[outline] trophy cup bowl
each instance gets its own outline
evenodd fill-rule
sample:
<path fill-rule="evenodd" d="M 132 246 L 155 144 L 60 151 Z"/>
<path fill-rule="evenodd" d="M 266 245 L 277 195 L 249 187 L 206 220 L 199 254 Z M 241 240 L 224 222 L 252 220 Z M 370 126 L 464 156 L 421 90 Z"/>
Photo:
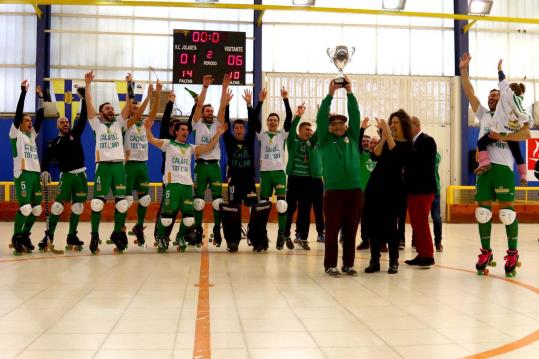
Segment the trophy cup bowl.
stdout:
<path fill-rule="evenodd" d="M 340 84 L 343 88 L 348 83 L 344 77 L 343 70 L 345 67 L 351 60 L 355 52 L 355 47 L 348 48 L 347 46 L 340 45 L 333 48 L 327 48 L 327 54 L 331 61 L 336 67 L 339 71 L 339 76 L 334 79 L 335 84 Z"/>

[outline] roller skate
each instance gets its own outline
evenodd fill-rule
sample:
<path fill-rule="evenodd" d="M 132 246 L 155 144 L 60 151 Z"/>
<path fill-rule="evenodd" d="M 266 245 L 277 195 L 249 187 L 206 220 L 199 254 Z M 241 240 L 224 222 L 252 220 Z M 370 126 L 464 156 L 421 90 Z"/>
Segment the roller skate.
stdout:
<path fill-rule="evenodd" d="M 221 230 L 220 226 L 214 225 L 213 229 L 213 233 L 210 238 L 211 239 L 210 241 L 211 243 L 213 239 L 213 242 L 216 247 L 220 247 L 222 242 Z"/>
<path fill-rule="evenodd" d="M 476 264 L 477 274 L 478 275 L 482 276 L 483 275 L 488 275 L 490 270 L 486 267 L 489 266 L 495 267 L 496 263 L 493 259 L 493 257 L 492 250 L 489 250 L 481 248 L 481 254 L 478 255 L 478 260 Z"/>
<path fill-rule="evenodd" d="M 121 232 L 113 232 L 110 236 L 110 240 L 107 241 L 107 244 L 113 244 L 117 247 L 115 248 L 114 249 L 114 253 L 121 254 L 126 249 L 127 237 L 123 231 L 119 231 Z M 125 239 L 122 237 L 126 237 Z"/>
<path fill-rule="evenodd" d="M 518 250 L 507 250 L 507 254 L 508 255 L 504 256 L 505 262 L 505 276 L 508 277 L 515 277 L 517 272 L 516 272 L 515 268 L 521 266 L 521 262 L 519 261 L 519 257 Z"/>
<path fill-rule="evenodd" d="M 22 244 L 21 245 L 22 235 L 20 234 L 14 234 L 11 240 L 11 244 L 9 244 L 9 248 L 13 250 L 13 254 L 16 256 L 20 255 L 25 252 L 25 250 Z"/>
<path fill-rule="evenodd" d="M 291 236 L 287 236 L 285 239 L 286 247 L 290 250 L 294 249 L 295 247 L 295 246 L 291 238 L 289 237 Z"/>
<path fill-rule="evenodd" d="M 43 239 L 38 243 L 38 248 L 40 252 L 45 252 L 48 250 L 49 240 L 52 245 L 54 238 L 55 237 L 48 232 L 50 231 L 45 231 L 45 235 Z"/>
<path fill-rule="evenodd" d="M 140 225 L 138 225 L 138 224 L 133 227 L 131 232 L 129 233 L 136 236 L 134 243 L 141 247 L 144 246 L 145 242 L 144 229 L 147 227 Z"/>
<path fill-rule="evenodd" d="M 187 245 L 187 243 L 184 237 L 180 237 L 176 239 L 176 240 L 173 244 L 177 246 L 177 251 L 182 253 L 186 251 Z"/>
<path fill-rule="evenodd" d="M 92 254 L 96 254 L 100 252 L 99 246 L 102 242 L 99 237 L 99 234 L 97 233 L 91 233 L 91 237 L 90 244 L 89 248 Z"/>
<path fill-rule="evenodd" d="M 169 245 L 169 239 L 166 237 L 162 238 L 158 238 L 157 240 L 158 246 L 158 253 L 163 253 L 167 252 Z"/>
<path fill-rule="evenodd" d="M 278 233 L 276 247 L 277 250 L 282 250 L 284 246 L 286 239 L 284 232 L 280 231 Z"/>
<path fill-rule="evenodd" d="M 196 226 L 195 231 L 195 236 L 190 239 L 187 240 L 188 245 L 193 246 L 200 247 L 202 246 L 203 236 L 203 230 L 202 226 Z"/>
<path fill-rule="evenodd" d="M 299 246 L 304 250 L 310 251 L 310 247 L 307 240 L 302 240 L 299 242 Z"/>
<path fill-rule="evenodd" d="M 25 250 L 27 253 L 31 253 L 35 248 L 35 247 L 32 243 L 30 237 L 31 233 L 29 232 L 24 232 L 26 233 L 22 233 L 22 236 L 21 243 L 25 249 Z"/>
<path fill-rule="evenodd" d="M 77 231 L 73 234 L 68 234 L 67 239 L 67 244 L 65 248 L 66 250 L 71 251 L 82 251 L 84 243 L 84 242 L 79 239 L 77 235 Z"/>

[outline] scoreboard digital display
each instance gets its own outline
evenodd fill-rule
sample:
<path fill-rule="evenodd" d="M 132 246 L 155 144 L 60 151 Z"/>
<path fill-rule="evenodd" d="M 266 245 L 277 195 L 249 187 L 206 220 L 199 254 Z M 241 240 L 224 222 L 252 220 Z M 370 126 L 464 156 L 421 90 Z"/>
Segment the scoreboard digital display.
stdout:
<path fill-rule="evenodd" d="M 173 42 L 174 46 L 173 55 L 173 83 L 182 84 L 202 84 L 202 79 L 204 75 L 213 75 L 215 84 L 220 84 L 222 79 L 227 72 L 230 76 L 232 85 L 245 85 L 245 67 L 246 58 L 245 54 L 246 40 L 246 32 L 213 31 L 191 30 L 175 30 L 173 36 Z"/>

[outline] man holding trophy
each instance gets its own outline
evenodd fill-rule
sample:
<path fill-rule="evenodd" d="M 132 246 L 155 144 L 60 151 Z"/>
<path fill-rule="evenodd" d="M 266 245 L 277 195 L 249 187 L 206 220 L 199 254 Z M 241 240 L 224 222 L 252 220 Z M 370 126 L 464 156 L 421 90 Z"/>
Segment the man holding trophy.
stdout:
<path fill-rule="evenodd" d="M 322 102 L 317 117 L 317 129 L 319 136 L 319 144 L 322 157 L 323 177 L 325 186 L 324 203 L 324 211 L 326 222 L 326 235 L 324 265 L 326 273 L 332 277 L 340 277 L 341 273 L 337 268 L 338 252 L 338 234 L 342 229 L 343 247 L 343 263 L 341 268 L 342 272 L 352 276 L 357 276 L 357 272 L 354 268 L 355 252 L 355 238 L 362 210 L 363 196 L 361 189 L 361 172 L 359 149 L 360 114 L 357 100 L 353 94 L 351 80 L 342 74 L 342 70 L 350 60 L 351 54 L 346 46 L 338 46 L 332 51 L 328 50 L 328 54 L 342 75 L 330 82 L 328 94 Z M 330 108 L 335 92 L 341 88 L 345 88 L 347 93 L 348 117 L 338 114 L 330 114 Z"/>

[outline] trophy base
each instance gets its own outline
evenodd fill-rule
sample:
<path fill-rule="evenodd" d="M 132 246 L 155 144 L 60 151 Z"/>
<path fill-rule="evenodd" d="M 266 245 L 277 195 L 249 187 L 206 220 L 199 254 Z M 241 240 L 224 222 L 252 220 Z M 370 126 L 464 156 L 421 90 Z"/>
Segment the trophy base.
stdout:
<path fill-rule="evenodd" d="M 346 87 L 344 86 L 348 85 L 348 81 L 343 77 L 338 77 L 334 79 L 334 83 L 338 85 L 341 85 L 341 87 Z"/>

